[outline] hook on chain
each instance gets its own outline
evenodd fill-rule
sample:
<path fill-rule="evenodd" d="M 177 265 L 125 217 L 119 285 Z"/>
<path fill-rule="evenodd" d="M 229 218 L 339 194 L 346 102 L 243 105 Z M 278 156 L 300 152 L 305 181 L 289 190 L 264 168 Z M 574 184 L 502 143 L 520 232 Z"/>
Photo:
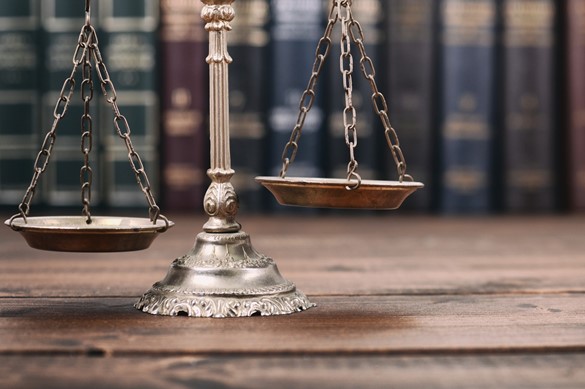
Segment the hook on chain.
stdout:
<path fill-rule="evenodd" d="M 85 0 L 85 27 L 90 27 L 91 25 L 91 0 Z"/>

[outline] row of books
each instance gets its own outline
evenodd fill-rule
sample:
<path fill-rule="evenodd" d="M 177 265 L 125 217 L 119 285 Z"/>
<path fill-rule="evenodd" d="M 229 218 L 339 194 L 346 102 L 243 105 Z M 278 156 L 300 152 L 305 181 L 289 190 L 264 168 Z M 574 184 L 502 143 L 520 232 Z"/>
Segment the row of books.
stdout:
<path fill-rule="evenodd" d="M 63 102 L 57 104 L 62 88 L 68 88 L 64 81 L 72 72 L 74 55 L 85 16 L 85 3 L 77 0 L 33 0 L 19 1 L 1 0 L 0 8 L 0 203 L 5 204 L 18 204 L 32 177 L 34 162 L 46 133 L 51 129 L 55 114 L 63 108 Z M 158 171 L 159 109 L 157 62 L 157 40 L 159 21 L 159 3 L 155 1 L 125 1 L 101 0 L 92 7 L 92 23 L 97 27 L 100 49 L 117 94 L 117 100 L 130 125 L 132 139 L 148 171 Z M 142 195 L 130 166 L 125 143 L 116 135 L 113 110 L 102 95 L 99 80 L 93 76 L 94 92 L 90 110 L 93 126 L 90 161 L 93 172 L 92 205 L 105 204 L 119 206 L 134 205 Z M 57 128 L 56 139 L 47 170 L 42 176 L 34 200 L 36 205 L 63 206 L 75 206 L 81 203 L 80 169 L 82 165 L 81 117 L 83 113 L 83 101 L 81 97 L 82 66 L 78 66 L 75 89 L 65 115 Z M 153 174 L 153 185 L 158 186 L 158 176 Z"/>
<path fill-rule="evenodd" d="M 529 212 L 585 209 L 585 74 L 585 2 L 577 0 L 353 0 L 353 15 L 363 26 L 366 50 L 375 67 L 377 84 L 389 103 L 391 123 L 396 130 L 408 165 L 408 173 L 427 185 L 404 203 L 404 209 L 450 213 Z M 118 102 L 131 127 L 133 140 L 165 210 L 200 210 L 208 181 L 205 172 L 209 165 L 207 37 L 199 15 L 203 4 L 198 0 L 99 0 L 94 11 L 100 47 L 118 94 Z M 233 180 L 244 210 L 252 212 L 280 209 L 252 178 L 257 175 L 277 175 L 282 167 L 281 156 L 299 114 L 299 101 L 314 66 L 315 49 L 324 30 L 332 0 L 236 0 L 233 5 L 237 12 L 228 40 L 234 61 L 230 66 L 230 122 Z M 79 0 L 0 1 L 0 203 L 17 204 L 29 182 L 36 153 L 52 118 L 54 106 L 63 82 L 71 70 L 71 60 L 85 14 Z M 317 83 L 316 98 L 303 129 L 296 160 L 289 170 L 288 176 L 344 177 L 349 158 L 343 126 L 344 90 L 340 68 L 340 27 L 336 24 L 330 56 Z M 116 136 L 111 109 L 100 93 L 96 93 L 98 130 L 94 152 L 94 204 L 110 207 L 146 205 L 129 165 L 124 143 Z M 82 112 L 82 99 L 75 99 L 58 133 L 55 151 L 36 200 L 39 205 L 68 206 L 80 203 L 79 171 L 81 163 L 79 119 Z M 354 49 L 353 102 L 357 109 L 358 171 L 363 178 L 396 180 L 396 170 L 377 115 L 370 107 L 371 84 L 360 75 L 360 52 Z"/>

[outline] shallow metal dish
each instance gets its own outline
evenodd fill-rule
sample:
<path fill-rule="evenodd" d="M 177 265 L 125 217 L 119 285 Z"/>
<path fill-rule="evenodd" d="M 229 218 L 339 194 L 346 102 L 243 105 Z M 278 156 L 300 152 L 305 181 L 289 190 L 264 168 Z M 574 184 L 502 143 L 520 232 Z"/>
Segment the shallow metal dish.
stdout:
<path fill-rule="evenodd" d="M 280 204 L 296 206 L 326 208 L 373 209 L 397 209 L 409 195 L 425 185 L 419 182 L 378 181 L 374 180 L 362 180 L 360 187 L 354 190 L 345 189 L 349 182 L 345 179 L 321 178 L 304 178 L 256 177 L 256 181 L 270 190 Z"/>
<path fill-rule="evenodd" d="M 28 217 L 26 222 L 20 217 L 13 220 L 8 220 L 4 223 L 22 234 L 30 247 L 43 250 L 74 252 L 113 252 L 141 250 L 148 248 L 157 235 L 175 224 L 169 221 L 167 226 L 165 220 L 158 219 L 155 225 L 147 218 L 111 217 L 92 217 L 92 224 L 87 224 L 84 216 L 49 216 L 47 217 Z"/>

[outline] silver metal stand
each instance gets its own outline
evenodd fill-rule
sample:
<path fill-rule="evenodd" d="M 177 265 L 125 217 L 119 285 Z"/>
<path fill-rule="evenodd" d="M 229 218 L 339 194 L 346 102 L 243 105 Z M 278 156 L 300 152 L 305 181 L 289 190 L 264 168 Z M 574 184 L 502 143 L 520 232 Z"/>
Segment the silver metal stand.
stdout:
<path fill-rule="evenodd" d="M 162 315 L 184 315 L 200 317 L 235 317 L 261 315 L 279 315 L 302 311 L 314 306 L 294 285 L 281 276 L 273 260 L 259 253 L 252 247 L 249 235 L 242 231 L 235 219 L 239 207 L 237 195 L 230 181 L 234 173 L 231 168 L 229 138 L 228 64 L 233 61 L 227 50 L 227 32 L 231 30 L 230 23 L 235 15 L 231 4 L 235 0 L 201 0 L 205 4 L 201 15 L 206 24 L 205 28 L 209 33 L 209 55 L 206 60 L 210 67 L 210 114 L 211 166 L 207 173 L 212 182 L 205 195 L 204 208 L 209 217 L 197 239 L 194 247 L 187 254 L 173 261 L 166 277 L 143 295 L 134 306 L 145 312 Z"/>

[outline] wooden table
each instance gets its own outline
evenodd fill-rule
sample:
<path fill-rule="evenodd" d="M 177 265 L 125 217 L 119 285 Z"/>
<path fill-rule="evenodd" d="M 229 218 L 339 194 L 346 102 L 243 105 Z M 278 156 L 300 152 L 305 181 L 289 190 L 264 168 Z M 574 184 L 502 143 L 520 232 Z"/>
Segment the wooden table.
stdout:
<path fill-rule="evenodd" d="M 318 306 L 290 316 L 235 319 L 204 319 L 150 316 L 133 308 L 133 303 L 154 282 L 164 277 L 171 260 L 187 252 L 205 219 L 199 217 L 174 216 L 177 226 L 159 238 L 149 250 L 123 254 L 67 254 L 38 251 L 28 248 L 20 237 L 6 228 L 0 229 L 0 388 L 8 388 L 354 388 L 497 388 L 585 388 L 585 217 L 449 218 L 408 217 L 385 214 L 373 217 L 239 217 L 257 250 L 274 258 L 284 276 L 297 284 Z"/>

